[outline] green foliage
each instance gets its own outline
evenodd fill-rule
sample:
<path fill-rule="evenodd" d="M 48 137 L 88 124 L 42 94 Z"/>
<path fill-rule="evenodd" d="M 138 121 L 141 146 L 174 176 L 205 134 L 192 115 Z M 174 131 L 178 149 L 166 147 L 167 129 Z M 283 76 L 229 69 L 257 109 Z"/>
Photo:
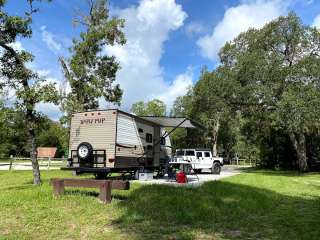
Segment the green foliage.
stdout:
<path fill-rule="evenodd" d="M 203 142 L 203 135 L 196 130 L 180 128 L 178 128 L 170 135 L 171 143 L 173 147 L 173 150 L 181 148 L 191 147 L 200 146 L 198 147 L 204 147 L 200 145 L 197 145 L 200 143 L 198 142 Z M 184 96 L 180 96 L 176 98 L 173 104 L 170 114 L 171 117 L 188 117 L 192 118 L 193 96 L 193 88 L 189 88 L 188 92 Z M 196 142 L 193 140 L 197 140 Z"/>
<path fill-rule="evenodd" d="M 212 127 L 212 121 L 215 121 L 219 118 L 224 114 L 227 114 L 228 108 L 225 101 L 225 96 L 229 94 L 229 89 L 222 77 L 218 71 L 208 72 L 207 70 L 203 70 L 202 74 L 198 82 L 195 84 L 193 92 L 193 115 L 199 119 L 209 127 Z"/>
<path fill-rule="evenodd" d="M 177 136 L 173 135 L 173 145 L 186 147 L 191 144 L 197 146 L 217 145 L 218 152 L 223 153 L 228 160 L 236 155 L 242 158 L 261 159 L 264 165 L 272 167 L 278 166 L 288 168 L 298 167 L 303 171 L 307 169 L 307 159 L 313 159 L 319 155 L 310 149 L 317 149 L 314 142 L 318 142 L 320 115 L 320 49 L 320 32 L 315 28 L 303 25 L 298 17 L 293 13 L 289 13 L 287 17 L 281 17 L 267 24 L 260 29 L 251 29 L 241 34 L 232 41 L 226 43 L 219 53 L 222 64 L 210 73 L 207 69 L 203 70 L 199 80 L 187 95 L 176 99 L 171 115 L 176 116 L 186 116 L 196 119 L 206 125 L 208 130 L 205 134 L 198 132 L 188 132 L 192 139 L 183 132 L 176 132 Z"/>
<path fill-rule="evenodd" d="M 131 112 L 132 112 L 138 116 L 144 116 L 148 115 L 146 113 L 146 107 L 144 102 L 142 101 L 138 101 L 140 102 L 137 102 L 133 104 L 132 103 Z"/>
<path fill-rule="evenodd" d="M 287 17 L 282 17 L 268 24 L 259 30 L 249 30 L 248 32 L 241 34 L 233 41 L 229 43 L 221 50 L 220 55 L 224 68 L 231 72 L 233 82 L 237 87 L 237 103 L 242 104 L 241 109 L 244 114 L 263 113 L 273 126 L 281 127 L 289 132 L 296 131 L 304 133 L 306 129 L 312 128 L 309 123 L 318 121 L 316 112 L 320 110 L 320 108 L 314 107 L 313 103 L 318 101 L 319 95 L 316 94 L 320 81 L 320 71 L 316 66 L 320 64 L 318 45 L 320 41 L 320 33 L 314 28 L 302 25 L 299 18 L 291 12 Z M 284 119 L 281 117 L 289 113 L 292 119 L 298 119 L 299 123 L 296 121 L 289 121 L 283 123 Z M 312 113 L 305 115 L 310 109 Z"/>
<path fill-rule="evenodd" d="M 174 102 L 170 113 L 170 116 L 177 117 L 191 117 L 192 111 L 193 90 L 193 89 L 194 88 L 189 88 L 188 93 L 187 91 L 186 95 L 177 97 Z"/>
<path fill-rule="evenodd" d="M 296 85 L 288 87 L 287 91 L 283 93 L 283 97 L 277 104 L 277 111 L 273 112 L 272 115 L 273 118 L 277 124 L 276 126 L 289 132 L 298 132 L 311 133 L 316 132 L 320 129 L 319 124 L 320 116 L 319 118 L 320 108 L 320 90 L 310 85 L 294 84 Z"/>
<path fill-rule="evenodd" d="M 44 119 L 46 120 L 43 127 L 42 128 L 39 132 L 37 139 L 38 146 L 43 147 L 55 147 L 57 148 L 56 157 L 65 157 L 65 153 L 66 153 L 68 149 L 69 129 L 63 126 L 59 123 L 58 122 L 54 122 L 48 119 Z"/>
<path fill-rule="evenodd" d="M 71 93 L 64 93 L 65 96 L 62 101 L 62 110 L 67 113 L 67 120 L 72 112 L 81 111 L 99 108 L 99 98 L 102 98 L 109 102 L 120 104 L 122 93 L 119 84 L 114 85 L 116 74 L 120 66 L 114 56 L 109 56 L 104 54 L 104 48 L 108 45 L 113 45 L 117 44 L 122 45 L 125 43 L 125 37 L 121 30 L 124 26 L 124 20 L 109 16 L 107 1 L 99 0 L 91 1 L 89 15 L 76 19 L 75 22 L 81 24 L 84 30 L 80 35 L 80 39 L 74 39 L 71 49 L 71 57 L 67 61 L 61 58 L 60 60 L 64 73 L 66 79 L 70 85 L 71 89 Z"/>
<path fill-rule="evenodd" d="M 305 135 L 319 130 L 320 108 L 318 104 L 320 100 L 319 90 L 320 82 L 319 59 L 320 53 L 319 47 L 320 39 L 320 32 L 314 28 L 303 25 L 298 17 L 293 12 L 285 17 L 280 17 L 258 30 L 253 29 L 241 34 L 235 39 L 225 45 L 220 54 L 225 80 L 235 87 L 229 102 L 242 111 L 243 116 L 260 130 L 253 135 L 258 135 L 262 133 L 267 134 L 275 130 L 280 130 L 289 135 L 293 145 L 296 150 L 299 162 L 299 168 L 303 171 L 307 169 L 306 156 Z"/>
<path fill-rule="evenodd" d="M 138 116 L 165 116 L 166 114 L 166 107 L 165 103 L 160 100 L 156 99 L 154 99 L 150 101 L 145 103 L 143 101 L 139 101 L 139 102 L 133 104 L 131 108 L 131 112 L 132 112 Z"/>
<path fill-rule="evenodd" d="M 5 107 L 1 107 L 0 116 L 0 158 L 7 158 L 11 155 L 16 156 L 29 157 L 30 153 L 29 151 L 30 147 L 28 139 L 28 130 L 26 127 L 26 121 L 25 116 L 23 112 L 12 108 Z M 64 153 L 68 147 L 68 129 L 62 126 L 61 124 L 54 122 L 45 116 L 37 113 L 36 120 L 35 129 L 36 137 L 35 141 L 37 146 L 52 147 L 57 147 L 57 157 L 62 157 Z"/>

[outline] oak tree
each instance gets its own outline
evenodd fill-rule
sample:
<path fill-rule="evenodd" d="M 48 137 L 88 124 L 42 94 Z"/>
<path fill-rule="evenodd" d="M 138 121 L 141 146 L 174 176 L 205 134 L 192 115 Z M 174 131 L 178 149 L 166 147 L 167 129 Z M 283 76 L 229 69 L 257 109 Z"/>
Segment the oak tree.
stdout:
<path fill-rule="evenodd" d="M 145 103 L 142 101 L 137 102 L 133 104 L 132 103 L 131 112 L 132 112 L 138 116 L 165 116 L 166 114 L 166 106 L 164 102 L 158 99 L 154 99 Z"/>
<path fill-rule="evenodd" d="M 261 128 L 280 129 L 289 135 L 297 156 L 299 169 L 305 172 L 308 168 L 306 150 L 306 135 L 319 131 L 320 109 L 319 105 L 320 99 L 319 91 L 320 87 L 320 33 L 316 28 L 303 25 L 300 19 L 293 13 L 289 13 L 286 17 L 281 17 L 267 24 L 260 29 L 251 29 L 241 34 L 235 39 L 224 46 L 220 53 L 220 58 L 224 71 L 228 73 L 224 80 L 232 82 L 236 90 L 229 96 L 229 102 L 237 105 L 245 117 L 261 124 Z"/>
<path fill-rule="evenodd" d="M 117 44 L 121 45 L 125 44 L 125 37 L 122 29 L 124 26 L 124 20 L 116 17 L 110 17 L 108 9 L 108 2 L 104 0 L 89 0 L 89 13 L 86 15 L 80 13 L 78 18 L 75 19 L 75 23 L 80 24 L 84 30 L 80 33 L 80 39 L 74 39 L 71 49 L 71 57 L 68 59 L 60 58 L 60 62 L 66 79 L 71 89 L 70 92 L 64 92 L 61 107 L 62 111 L 66 113 L 65 122 L 69 119 L 71 114 L 75 112 L 91 110 L 99 108 L 99 100 L 103 99 L 116 104 L 120 104 L 122 93 L 119 84 L 114 84 L 116 78 L 116 74 L 120 67 L 114 56 L 110 56 L 105 53 L 105 46 Z"/>
<path fill-rule="evenodd" d="M 0 76 L 1 78 L 0 87 L 15 91 L 16 98 L 15 103 L 18 109 L 24 113 L 25 120 L 28 136 L 28 149 L 30 154 L 33 170 L 34 184 L 38 185 L 41 183 L 39 167 L 37 159 L 36 133 L 35 130 L 38 119 L 38 114 L 35 108 L 37 103 L 44 102 L 48 102 L 57 103 L 58 97 L 56 89 L 54 84 L 46 82 L 46 80 L 41 77 L 33 70 L 28 67 L 27 63 L 33 61 L 34 57 L 31 53 L 25 50 L 18 49 L 14 47 L 17 40 L 23 38 L 30 38 L 32 35 L 31 23 L 33 14 L 37 12 L 38 8 L 33 7 L 36 0 L 27 0 L 29 8 L 23 16 L 13 15 L 9 15 L 4 8 L 6 1 L 4 0 L 0 0 L 0 46 L 1 50 L 0 57 Z"/>

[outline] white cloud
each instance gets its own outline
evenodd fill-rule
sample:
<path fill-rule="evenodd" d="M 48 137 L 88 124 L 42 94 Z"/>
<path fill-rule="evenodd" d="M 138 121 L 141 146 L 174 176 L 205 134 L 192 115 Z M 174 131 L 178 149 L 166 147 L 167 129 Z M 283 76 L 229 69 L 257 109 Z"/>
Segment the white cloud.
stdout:
<path fill-rule="evenodd" d="M 17 51 L 20 51 L 25 50 L 22 45 L 20 41 L 17 41 L 8 45 L 12 46 L 11 47 Z"/>
<path fill-rule="evenodd" d="M 49 49 L 56 54 L 62 49 L 62 45 L 57 41 L 57 37 L 52 33 L 46 30 L 46 26 L 41 26 L 41 33 L 42 39 L 46 44 Z"/>
<path fill-rule="evenodd" d="M 62 114 L 58 106 L 53 104 L 54 103 L 45 103 L 41 102 L 37 104 L 36 105 L 36 110 L 44 114 L 54 121 L 58 121 Z"/>
<path fill-rule="evenodd" d="M 320 14 L 316 16 L 312 24 L 313 27 L 316 27 L 320 29 Z"/>
<path fill-rule="evenodd" d="M 206 30 L 204 25 L 198 22 L 192 22 L 187 25 L 186 24 L 185 30 L 188 37 L 191 37 L 199 34 L 203 34 Z"/>
<path fill-rule="evenodd" d="M 176 4 L 174 0 L 142 0 L 139 5 L 123 9 L 119 9 L 113 10 L 118 16 L 126 20 L 124 30 L 127 41 L 126 46 L 108 46 L 106 49 L 107 53 L 116 56 L 121 65 L 121 69 L 117 75 L 117 81 L 121 86 L 124 91 L 123 101 L 123 107 L 128 110 L 134 102 L 141 100 L 149 100 L 156 96 L 160 96 L 164 93 L 178 91 L 183 94 L 185 90 L 180 87 L 189 84 L 189 78 L 179 78 L 179 81 L 176 80 L 171 84 L 165 81 L 163 75 L 163 70 L 160 65 L 160 61 L 163 54 L 163 45 L 168 38 L 170 32 L 176 30 L 182 26 L 187 14 L 183 11 L 181 6 Z M 170 105 L 174 99 L 173 98 L 177 93 L 161 97 L 166 104 Z M 172 90 L 172 88 L 177 87 L 174 82 L 179 83 L 179 89 Z M 187 84 L 183 84 L 185 80 Z"/>
<path fill-rule="evenodd" d="M 25 50 L 22 45 L 20 41 L 18 41 L 14 42 L 9 44 L 7 44 L 15 50 L 20 52 L 24 50 Z M 1 57 L 4 52 L 4 49 L 2 48 L 0 48 L 0 55 Z"/>
<path fill-rule="evenodd" d="M 34 68 L 34 72 L 35 70 L 39 76 L 43 78 L 45 78 L 49 76 L 51 72 L 49 69 L 38 69 Z"/>
<path fill-rule="evenodd" d="M 190 68 L 184 73 L 178 75 L 172 83 L 168 86 L 167 85 L 167 90 L 165 91 L 161 94 L 154 97 L 165 102 L 166 102 L 167 108 L 167 110 L 170 110 L 172 106 L 174 101 L 177 97 L 185 95 L 187 92 L 189 87 L 192 86 L 193 74 L 193 73 Z"/>
<path fill-rule="evenodd" d="M 217 60 L 217 55 L 221 47 L 228 41 L 232 40 L 239 34 L 251 28 L 260 28 L 268 22 L 274 19 L 283 14 L 287 12 L 287 1 L 273 0 L 268 1 L 266 0 L 257 0 L 253 1 L 244 1 L 239 5 L 235 7 L 228 8 L 225 13 L 223 18 L 214 28 L 210 35 L 206 35 L 199 39 L 197 43 L 201 50 L 202 55 L 212 60 Z"/>

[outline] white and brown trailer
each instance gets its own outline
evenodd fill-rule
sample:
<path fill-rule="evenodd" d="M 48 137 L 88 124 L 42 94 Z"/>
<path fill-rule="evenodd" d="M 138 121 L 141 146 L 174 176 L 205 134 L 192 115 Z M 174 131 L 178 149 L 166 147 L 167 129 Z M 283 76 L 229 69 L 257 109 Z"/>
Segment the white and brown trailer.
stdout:
<path fill-rule="evenodd" d="M 78 173 L 88 172 L 95 173 L 105 173 L 127 171 L 134 171 L 140 168 L 149 169 L 159 169 L 163 168 L 165 163 L 169 161 L 171 156 L 171 149 L 169 135 L 163 128 L 172 126 L 173 130 L 179 127 L 198 127 L 198 124 L 186 118 L 150 117 L 139 117 L 117 109 L 110 109 L 108 110 L 102 110 L 78 113 L 73 114 L 71 121 L 70 130 L 69 149 L 68 166 L 62 170 L 72 170 Z"/>

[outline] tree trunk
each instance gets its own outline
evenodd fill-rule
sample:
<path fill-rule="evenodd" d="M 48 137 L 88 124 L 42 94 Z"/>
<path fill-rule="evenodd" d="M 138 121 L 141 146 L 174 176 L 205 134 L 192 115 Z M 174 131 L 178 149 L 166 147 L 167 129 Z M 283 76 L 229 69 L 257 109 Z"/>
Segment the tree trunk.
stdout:
<path fill-rule="evenodd" d="M 34 185 L 39 185 L 41 184 L 40 171 L 38 162 L 37 157 L 37 149 L 35 141 L 36 138 L 35 133 L 34 125 L 35 121 L 35 117 L 32 110 L 27 110 L 27 117 L 28 133 L 28 137 L 30 152 L 30 156 L 32 164 L 33 174 L 33 181 Z"/>
<path fill-rule="evenodd" d="M 38 162 L 37 157 L 37 151 L 35 143 L 35 140 L 33 136 L 31 139 L 32 144 L 31 145 L 30 157 L 31 157 L 33 172 L 33 182 L 35 185 L 39 185 L 41 184 L 40 171 Z"/>
<path fill-rule="evenodd" d="M 215 158 L 218 154 L 217 151 L 218 135 L 219 130 L 220 126 L 220 125 L 219 116 L 214 123 L 212 133 L 212 153 Z"/>
<path fill-rule="evenodd" d="M 35 185 L 39 185 L 41 183 L 39 165 L 37 159 L 37 152 L 35 140 L 36 138 L 35 130 L 36 116 L 34 112 L 35 106 L 35 97 L 30 90 L 30 86 L 28 81 L 34 77 L 30 72 L 24 65 L 26 60 L 11 47 L 0 41 L 0 46 L 8 51 L 12 56 L 15 60 L 15 66 L 18 70 L 18 74 L 15 78 L 17 77 L 23 88 L 22 95 L 23 105 L 26 109 L 26 125 L 28 129 L 28 140 L 30 156 L 32 164 L 33 171 L 34 181 L 33 181 Z M 32 1 L 30 1 L 30 7 L 32 5 Z M 33 14 L 32 10 L 30 14 Z"/>
<path fill-rule="evenodd" d="M 290 133 L 290 138 L 297 154 L 299 171 L 304 172 L 308 170 L 307 160 L 306 151 L 306 144 L 305 135 L 301 133 L 295 134 L 296 133 L 292 133 L 291 135 Z"/>

